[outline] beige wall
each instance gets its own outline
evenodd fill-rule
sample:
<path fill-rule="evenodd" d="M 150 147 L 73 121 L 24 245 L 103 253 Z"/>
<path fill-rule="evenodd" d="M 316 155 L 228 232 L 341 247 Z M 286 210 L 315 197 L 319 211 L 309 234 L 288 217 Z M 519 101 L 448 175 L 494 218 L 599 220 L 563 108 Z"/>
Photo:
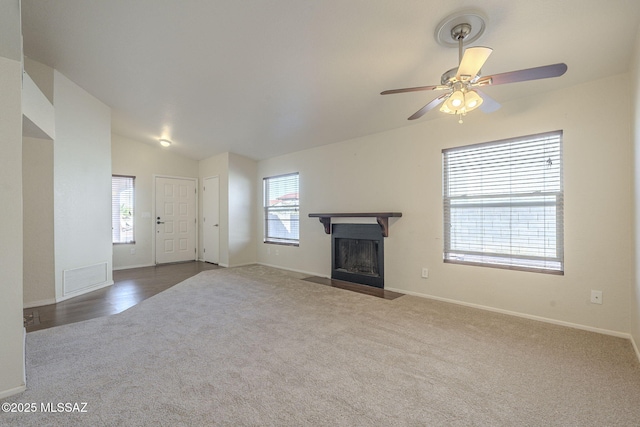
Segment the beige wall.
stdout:
<path fill-rule="evenodd" d="M 25 308 L 55 303 L 54 224 L 53 209 L 54 203 L 53 196 L 54 192 L 53 181 L 53 141 L 33 138 L 23 138 L 23 199 L 24 257 L 23 264 L 24 268 L 23 279 L 24 292 L 23 299 Z"/>
<path fill-rule="evenodd" d="M 0 3 L 0 148 L 2 155 L 0 155 L 0 196 L 5 204 L 10 203 L 2 212 L 2 221 L 0 221 L 0 233 L 2 240 L 0 247 L 0 273 L 2 292 L 0 303 L 0 398 L 6 397 L 25 390 L 24 345 L 24 330 L 22 316 L 23 282 L 22 171 L 22 122 L 21 89 L 22 70 L 21 55 L 22 49 L 20 25 L 20 0 L 7 0 Z"/>
<path fill-rule="evenodd" d="M 619 112 L 620 99 L 628 99 L 625 82 L 629 80 L 627 74 L 614 77 L 621 83 L 612 88 L 605 80 L 507 103 L 498 112 L 487 115 L 477 112 L 470 114 L 461 126 L 454 117 L 447 116 L 391 131 L 261 161 L 258 166 L 257 187 L 262 177 L 300 171 L 301 205 L 300 246 L 273 249 L 273 245 L 258 244 L 258 262 L 321 275 L 330 275 L 330 239 L 316 218 L 307 218 L 313 212 L 400 211 L 404 217 L 390 220 L 390 235 L 385 241 L 385 286 L 406 292 L 597 329 L 618 332 L 629 332 L 629 291 L 632 280 L 632 236 L 631 143 L 628 114 Z M 565 276 L 560 276 L 442 263 L 442 207 L 441 150 L 445 148 L 549 131 L 564 130 L 565 228 Z M 602 290 L 604 305 L 590 304 L 591 289 Z M 421 267 L 429 268 L 429 279 L 420 278 Z"/>
<path fill-rule="evenodd" d="M 634 156 L 634 219 L 635 255 L 634 282 L 631 288 L 630 305 L 630 328 L 633 339 L 636 352 L 640 359 L 640 351 L 638 347 L 640 344 L 640 30 L 639 28 L 636 39 L 635 47 L 632 57 L 633 61 L 630 74 L 631 78 L 632 97 L 631 112 L 631 125 L 633 138 Z"/>
<path fill-rule="evenodd" d="M 155 247 L 153 214 L 154 210 L 153 204 L 154 180 L 154 175 L 194 178 L 198 178 L 198 161 L 174 154 L 170 148 L 163 148 L 159 145 L 155 146 L 129 139 L 119 135 L 113 134 L 111 143 L 112 157 L 112 174 L 135 176 L 135 244 L 113 245 L 113 263 L 114 269 L 119 269 L 155 265 Z"/>

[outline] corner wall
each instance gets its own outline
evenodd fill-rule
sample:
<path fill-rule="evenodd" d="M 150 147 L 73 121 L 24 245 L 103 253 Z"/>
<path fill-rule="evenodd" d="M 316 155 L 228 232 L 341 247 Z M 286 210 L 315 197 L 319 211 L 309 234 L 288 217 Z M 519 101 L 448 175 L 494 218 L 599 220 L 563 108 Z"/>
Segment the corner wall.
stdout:
<path fill-rule="evenodd" d="M 614 78 L 621 83 L 613 88 L 603 80 L 505 103 L 499 112 L 488 114 L 476 112 L 468 115 L 461 126 L 454 117 L 442 117 L 387 132 L 259 161 L 257 181 L 265 176 L 300 172 L 300 246 L 268 251 L 268 245 L 258 244 L 258 262 L 327 277 L 330 273 L 330 239 L 316 218 L 307 218 L 311 212 L 403 212 L 403 218 L 390 219 L 390 233 L 385 242 L 385 285 L 399 291 L 622 335 L 629 333 L 629 291 L 633 280 L 632 193 L 632 148 L 628 114 L 620 114 L 618 99 L 629 99 L 625 84 L 630 77 L 624 73 Z M 452 147 L 550 131 L 564 130 L 565 232 L 565 276 L 450 264 L 442 262 L 442 149 Z M 591 289 L 602 290 L 604 305 L 590 304 Z M 429 279 L 420 278 L 421 267 L 429 267 Z M 262 224 L 258 222 L 258 232 L 262 233 Z"/>
<path fill-rule="evenodd" d="M 634 193 L 633 197 L 634 205 L 634 251 L 635 255 L 634 262 L 634 281 L 631 289 L 630 302 L 630 327 L 635 349 L 640 360 L 640 245 L 640 28 L 637 35 L 632 58 L 633 61 L 630 74 L 632 92 L 631 107 L 631 124 L 634 153 Z"/>
<path fill-rule="evenodd" d="M 251 159 L 232 153 L 224 153 L 200 161 L 199 168 L 200 183 L 199 200 L 199 233 L 200 245 L 199 259 L 204 259 L 202 251 L 203 233 L 202 219 L 203 195 L 202 186 L 207 177 L 219 176 L 219 220 L 220 226 L 219 265 L 226 267 L 232 267 L 255 263 L 257 259 L 256 248 L 257 244 L 256 215 L 256 184 L 257 162 Z"/>
<path fill-rule="evenodd" d="M 217 176 L 219 177 L 219 222 L 220 226 L 219 239 L 219 265 L 229 268 L 229 163 L 229 153 L 222 154 L 204 159 L 199 162 L 199 211 L 198 215 L 199 221 L 199 259 L 204 259 L 204 255 L 202 249 L 204 246 L 203 232 L 204 228 L 202 223 L 203 213 L 203 192 L 202 187 L 206 178 Z"/>
<path fill-rule="evenodd" d="M 23 262 L 24 270 L 23 278 L 24 308 L 52 304 L 56 302 L 55 287 L 54 230 L 54 192 L 53 177 L 54 173 L 53 158 L 53 141 L 41 139 L 24 137 L 23 142 L 23 184 L 24 258 Z"/>
<path fill-rule="evenodd" d="M 0 3 L 0 82 L 0 149 L 2 153 L 0 157 L 0 196 L 5 203 L 10 203 L 10 208 L 3 209 L 0 233 L 2 240 L 0 247 L 0 274 L 2 286 L 2 296 L 0 304 L 0 399 L 20 392 L 25 389 L 24 342 L 24 334 L 22 306 L 23 294 L 23 278 L 22 159 L 22 104 L 21 100 L 22 78 L 22 43 L 20 25 L 20 0 L 7 0 Z"/>
<path fill-rule="evenodd" d="M 255 263 L 257 255 L 257 235 L 255 215 L 256 209 L 256 185 L 257 164 L 254 160 L 229 152 L 229 266 L 237 266 Z"/>

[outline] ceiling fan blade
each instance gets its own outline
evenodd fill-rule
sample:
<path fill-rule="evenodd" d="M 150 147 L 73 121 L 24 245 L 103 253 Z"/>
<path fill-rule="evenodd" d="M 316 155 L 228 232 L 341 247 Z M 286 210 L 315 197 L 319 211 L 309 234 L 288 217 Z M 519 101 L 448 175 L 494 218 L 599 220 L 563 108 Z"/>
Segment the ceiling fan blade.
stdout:
<path fill-rule="evenodd" d="M 474 89 L 480 96 L 483 100 L 482 104 L 478 108 L 485 113 L 491 113 L 497 111 L 501 106 L 497 101 L 485 93 L 476 89 Z"/>
<path fill-rule="evenodd" d="M 411 92 L 433 90 L 448 89 L 448 87 L 447 86 L 437 85 L 434 85 L 430 86 L 426 86 L 406 88 L 390 90 L 386 90 L 382 92 L 381 91 L 381 95 L 386 95 L 391 94 Z"/>
<path fill-rule="evenodd" d="M 482 77 L 476 84 L 477 86 L 488 85 L 495 85 L 519 82 L 533 80 L 549 78 L 562 76 L 567 70 L 567 65 L 563 63 L 559 63 L 555 64 L 525 69 Z"/>
<path fill-rule="evenodd" d="M 409 120 L 413 120 L 417 119 L 421 117 L 429 111 L 437 106 L 445 99 L 451 95 L 451 93 L 446 93 L 436 98 L 430 102 L 407 119 Z"/>
<path fill-rule="evenodd" d="M 466 49 L 458 69 L 456 76 L 457 80 L 472 80 L 478 73 L 492 52 L 492 49 L 487 47 L 472 47 Z"/>

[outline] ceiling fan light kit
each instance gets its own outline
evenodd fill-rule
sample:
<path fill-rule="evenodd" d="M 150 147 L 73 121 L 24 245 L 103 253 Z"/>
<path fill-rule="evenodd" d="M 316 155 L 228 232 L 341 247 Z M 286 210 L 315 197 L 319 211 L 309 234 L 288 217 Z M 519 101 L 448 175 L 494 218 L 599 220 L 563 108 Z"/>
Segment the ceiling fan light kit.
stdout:
<path fill-rule="evenodd" d="M 382 95 L 420 91 L 439 90 L 448 92 L 433 100 L 409 117 L 410 121 L 421 117 L 429 111 L 441 104 L 440 111 L 446 114 L 454 114 L 459 116 L 459 124 L 465 114 L 482 106 L 481 110 L 488 113 L 497 110 L 500 106 L 496 101 L 476 88 L 486 86 L 541 79 L 562 76 L 567 70 L 566 64 L 561 63 L 481 77 L 480 70 L 493 50 L 487 47 L 470 47 L 463 51 L 464 44 L 476 41 L 485 31 L 487 18 L 481 11 L 464 11 L 450 15 L 439 24 L 435 33 L 435 37 L 439 44 L 448 47 L 458 47 L 459 65 L 441 74 L 441 85 L 424 86 L 382 91 Z"/>

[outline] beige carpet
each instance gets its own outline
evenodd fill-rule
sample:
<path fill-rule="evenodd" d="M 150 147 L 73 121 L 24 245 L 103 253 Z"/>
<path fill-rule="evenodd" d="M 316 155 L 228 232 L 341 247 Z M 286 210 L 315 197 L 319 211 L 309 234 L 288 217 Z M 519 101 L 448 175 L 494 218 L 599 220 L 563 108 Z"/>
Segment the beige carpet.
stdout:
<path fill-rule="evenodd" d="M 0 425 L 21 426 L 184 426 L 205 425 L 256 426 L 640 426 L 640 366 L 627 340 L 527 320 L 409 296 L 390 301 L 300 280 L 303 276 L 260 266 L 206 271 L 120 314 L 27 334 L 27 391 L 2 402 L 37 403 L 38 413 L 0 413 Z M 41 403 L 73 403 L 87 402 L 86 413 L 39 413 Z"/>

